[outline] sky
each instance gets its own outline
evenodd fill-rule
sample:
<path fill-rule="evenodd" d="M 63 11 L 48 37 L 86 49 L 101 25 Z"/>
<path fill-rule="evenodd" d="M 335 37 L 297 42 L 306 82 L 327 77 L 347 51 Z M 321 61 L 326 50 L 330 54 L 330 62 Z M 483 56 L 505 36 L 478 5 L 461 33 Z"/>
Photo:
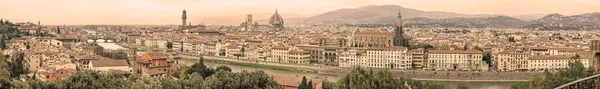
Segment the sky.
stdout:
<path fill-rule="evenodd" d="M 69 25 L 94 24 L 179 24 L 181 21 L 181 12 L 184 8 L 188 13 L 188 19 L 192 19 L 239 15 L 244 15 L 250 13 L 273 13 L 277 8 L 280 13 L 293 13 L 309 15 L 313 15 L 344 8 L 355 8 L 370 5 L 399 5 L 404 7 L 427 11 L 442 11 L 469 14 L 494 14 L 517 15 L 533 14 L 552 13 L 558 13 L 566 15 L 571 15 L 594 12 L 600 12 L 600 0 L 0 0 L 0 18 L 7 19 L 18 22 L 22 22 L 26 21 L 33 22 L 41 21 L 43 24 L 60 25 L 64 24 Z"/>

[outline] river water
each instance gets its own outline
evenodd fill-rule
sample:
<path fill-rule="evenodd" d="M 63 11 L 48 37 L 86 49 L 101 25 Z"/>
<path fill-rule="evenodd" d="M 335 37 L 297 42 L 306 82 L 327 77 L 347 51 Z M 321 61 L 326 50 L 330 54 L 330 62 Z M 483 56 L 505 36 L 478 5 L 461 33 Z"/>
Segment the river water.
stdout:
<path fill-rule="evenodd" d="M 208 61 L 205 61 L 205 65 L 209 66 L 214 68 L 218 66 L 227 66 L 231 68 L 233 72 L 237 72 L 245 70 L 252 71 L 256 70 L 260 70 L 265 72 L 269 74 L 275 74 L 289 76 L 304 76 L 314 78 L 318 78 L 327 80 L 332 82 L 336 82 L 340 77 L 336 75 L 329 75 L 313 73 L 302 72 L 298 72 L 286 71 L 270 69 L 262 68 L 249 67 L 243 66 L 233 65 L 221 63 L 216 63 Z M 512 85 L 517 82 L 446 82 L 432 81 L 434 82 L 445 85 L 452 89 L 456 88 L 458 84 L 463 83 L 467 85 L 472 89 L 510 89 L 511 85 Z M 199 60 L 183 60 L 179 63 L 189 66 L 198 61 Z"/>

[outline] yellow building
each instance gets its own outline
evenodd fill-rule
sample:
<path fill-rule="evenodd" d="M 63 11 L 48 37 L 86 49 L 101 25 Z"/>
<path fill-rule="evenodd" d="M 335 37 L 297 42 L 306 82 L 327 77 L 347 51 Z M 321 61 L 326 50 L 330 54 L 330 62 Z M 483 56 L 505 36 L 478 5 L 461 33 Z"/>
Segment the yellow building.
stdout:
<path fill-rule="evenodd" d="M 308 51 L 301 51 L 293 50 L 289 52 L 288 55 L 287 63 L 298 64 L 309 64 L 310 62 L 310 52 Z"/>
<path fill-rule="evenodd" d="M 426 64 L 427 54 L 426 54 L 424 49 L 422 48 L 418 48 L 420 49 L 414 49 L 409 51 L 409 52 L 412 56 L 412 65 L 416 68 L 422 68 L 426 67 L 424 65 Z"/>
<path fill-rule="evenodd" d="M 501 71 L 508 71 L 523 70 L 527 70 L 529 65 L 528 66 L 529 57 L 529 53 L 518 53 L 504 52 L 500 52 L 494 56 L 495 61 L 496 59 L 497 65 L 497 69 Z"/>
<path fill-rule="evenodd" d="M 427 64 L 429 69 L 444 70 L 487 70 L 487 64 L 483 64 L 482 57 L 482 52 L 477 50 L 430 50 L 428 56 L 428 62 Z"/>

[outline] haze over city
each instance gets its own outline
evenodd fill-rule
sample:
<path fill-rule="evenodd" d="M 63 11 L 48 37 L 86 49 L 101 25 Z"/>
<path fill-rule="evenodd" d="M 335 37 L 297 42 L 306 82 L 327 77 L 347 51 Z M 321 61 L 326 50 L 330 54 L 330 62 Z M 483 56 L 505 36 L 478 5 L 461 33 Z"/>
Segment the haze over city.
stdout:
<path fill-rule="evenodd" d="M 0 0 L 0 89 L 600 89 L 600 24 L 600 1 L 596 0 Z"/>
<path fill-rule="evenodd" d="M 34 22 L 39 20 L 45 24 L 52 25 L 110 24 L 172 24 L 178 22 L 179 12 L 184 9 L 188 10 L 189 17 L 192 23 L 197 24 L 204 23 L 211 24 L 202 20 L 207 19 L 231 16 L 243 16 L 247 14 L 273 13 L 275 9 L 279 9 L 279 13 L 288 14 L 285 18 L 305 18 L 330 11 L 347 8 L 356 8 L 371 5 L 398 5 L 403 7 L 426 11 L 441 11 L 468 14 L 498 14 L 509 15 L 546 14 L 557 13 L 565 15 L 572 15 L 593 12 L 597 12 L 600 7 L 600 1 L 596 0 L 546 0 L 542 1 L 536 0 L 0 0 L 0 17 L 18 22 L 27 21 Z"/>

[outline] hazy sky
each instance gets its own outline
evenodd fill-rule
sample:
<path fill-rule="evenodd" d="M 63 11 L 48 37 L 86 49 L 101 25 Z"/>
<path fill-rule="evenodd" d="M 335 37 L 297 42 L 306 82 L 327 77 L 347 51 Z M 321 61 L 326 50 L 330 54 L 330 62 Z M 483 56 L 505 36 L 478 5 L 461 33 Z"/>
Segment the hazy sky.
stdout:
<path fill-rule="evenodd" d="M 188 19 L 194 19 L 221 16 L 241 15 L 251 13 L 273 13 L 276 7 L 282 13 L 317 14 L 329 11 L 345 8 L 354 8 L 369 5 L 388 5 L 392 4 L 415 9 L 429 11 L 443 11 L 470 14 L 496 14 L 517 15 L 528 14 L 551 13 L 557 13 L 569 15 L 593 12 L 600 12 L 600 0 L 0 0 L 0 18 L 8 19 L 19 22 L 24 21 L 36 22 L 41 19 L 42 24 L 146 24 L 179 24 L 181 17 L 181 10 L 186 9 L 188 12 Z"/>

